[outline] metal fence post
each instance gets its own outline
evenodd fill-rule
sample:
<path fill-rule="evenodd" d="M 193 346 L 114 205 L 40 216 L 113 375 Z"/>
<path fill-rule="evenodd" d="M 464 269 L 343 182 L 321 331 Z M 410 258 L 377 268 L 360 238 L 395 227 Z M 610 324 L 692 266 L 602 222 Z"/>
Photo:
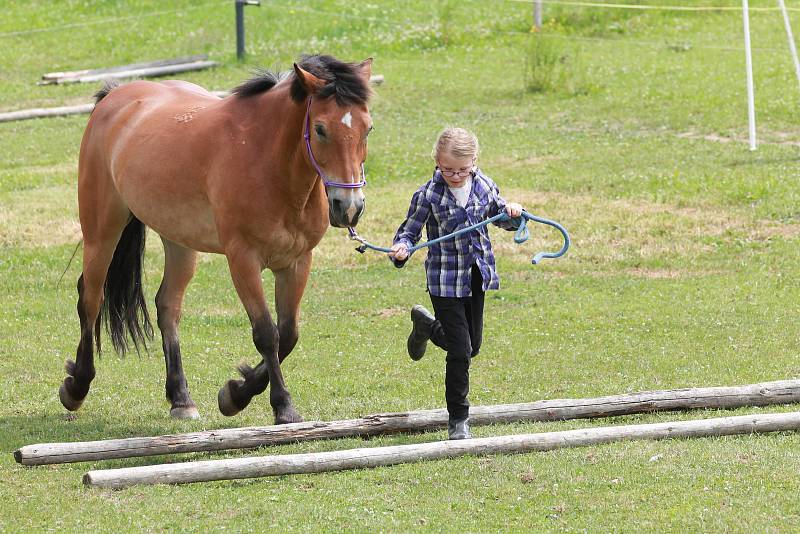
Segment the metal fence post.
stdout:
<path fill-rule="evenodd" d="M 260 0 L 235 0 L 236 22 L 236 38 L 237 58 L 241 60 L 245 55 L 245 42 L 244 19 L 244 6 L 251 5 L 260 6 Z"/>

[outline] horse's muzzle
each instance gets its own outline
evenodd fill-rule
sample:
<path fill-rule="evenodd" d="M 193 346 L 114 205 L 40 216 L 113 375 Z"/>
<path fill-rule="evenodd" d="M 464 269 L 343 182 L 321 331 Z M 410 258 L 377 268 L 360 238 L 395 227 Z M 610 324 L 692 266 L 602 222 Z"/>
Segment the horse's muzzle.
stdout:
<path fill-rule="evenodd" d="M 343 199 L 335 198 L 329 198 L 329 216 L 330 224 L 335 227 L 355 227 L 364 211 L 365 207 L 364 199 L 352 198 Z"/>

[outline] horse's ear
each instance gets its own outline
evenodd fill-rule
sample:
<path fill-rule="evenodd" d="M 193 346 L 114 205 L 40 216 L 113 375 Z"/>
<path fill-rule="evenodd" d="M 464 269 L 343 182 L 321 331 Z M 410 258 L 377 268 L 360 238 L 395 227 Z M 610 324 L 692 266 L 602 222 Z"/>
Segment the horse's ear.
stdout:
<path fill-rule="evenodd" d="M 298 66 L 296 62 L 293 64 L 295 73 L 298 79 L 307 92 L 313 95 L 317 93 L 325 84 L 326 82 Z"/>
<path fill-rule="evenodd" d="M 356 67 L 360 72 L 362 77 L 365 81 L 365 83 L 369 84 L 371 76 L 373 58 L 369 57 L 357 65 Z"/>

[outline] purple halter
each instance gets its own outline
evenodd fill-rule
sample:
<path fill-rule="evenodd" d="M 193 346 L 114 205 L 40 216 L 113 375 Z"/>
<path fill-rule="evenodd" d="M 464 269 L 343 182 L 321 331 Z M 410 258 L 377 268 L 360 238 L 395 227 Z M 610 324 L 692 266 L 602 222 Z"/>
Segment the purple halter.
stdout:
<path fill-rule="evenodd" d="M 313 99 L 309 96 L 305 118 L 304 137 L 309 157 L 311 162 L 319 176 L 322 180 L 325 186 L 347 188 L 353 189 L 362 187 L 366 185 L 365 172 L 363 162 L 361 166 L 362 176 L 362 181 L 353 183 L 344 183 L 331 181 L 318 164 L 313 154 L 310 142 L 310 108 Z"/>

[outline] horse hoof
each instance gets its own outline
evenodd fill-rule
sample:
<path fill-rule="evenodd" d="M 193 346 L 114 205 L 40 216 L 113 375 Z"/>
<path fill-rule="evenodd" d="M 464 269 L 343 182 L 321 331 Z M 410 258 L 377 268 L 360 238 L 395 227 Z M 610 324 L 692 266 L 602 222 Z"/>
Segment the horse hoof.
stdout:
<path fill-rule="evenodd" d="M 219 390 L 218 397 L 218 406 L 221 413 L 226 416 L 233 416 L 239 413 L 243 409 L 240 408 L 234 403 L 231 392 L 231 381 L 229 381 Z"/>
<path fill-rule="evenodd" d="M 83 402 L 83 399 L 79 400 L 75 399 L 71 396 L 67 390 L 66 386 L 62 383 L 59 389 L 59 398 L 62 404 L 67 410 L 72 411 L 77 411 L 81 406 Z"/>
<path fill-rule="evenodd" d="M 294 408 L 290 406 L 290 407 L 284 410 L 279 414 L 276 413 L 275 418 L 275 424 L 277 425 L 293 423 L 300 423 L 304 421 L 304 420 Z"/>
<path fill-rule="evenodd" d="M 188 419 L 195 420 L 200 418 L 200 414 L 196 406 L 186 406 L 182 407 L 175 407 L 170 410 L 170 417 L 174 419 Z"/>

